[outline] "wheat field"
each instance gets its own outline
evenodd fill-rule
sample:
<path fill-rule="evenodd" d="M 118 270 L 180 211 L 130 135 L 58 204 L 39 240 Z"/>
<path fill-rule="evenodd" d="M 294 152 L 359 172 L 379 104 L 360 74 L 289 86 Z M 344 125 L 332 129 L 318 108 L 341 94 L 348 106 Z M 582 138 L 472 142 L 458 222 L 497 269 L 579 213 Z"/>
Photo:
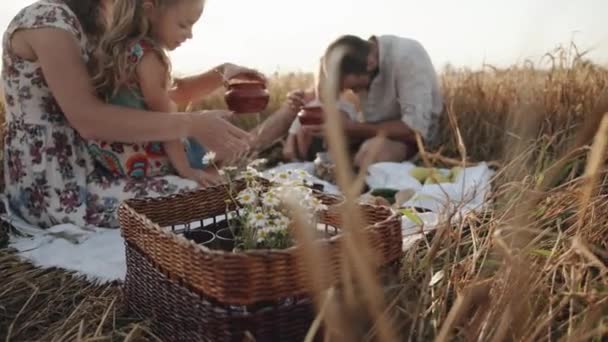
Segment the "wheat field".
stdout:
<path fill-rule="evenodd" d="M 351 335 L 336 335 L 332 340 L 486 341 L 604 341 L 608 335 L 608 184 L 605 165 L 606 137 L 608 133 L 608 69 L 590 62 L 573 45 L 553 51 L 539 65 L 528 62 L 505 69 L 487 66 L 480 71 L 446 68 L 441 76 L 446 105 L 440 144 L 426 147 L 421 159 L 423 163 L 441 166 L 488 161 L 497 167 L 497 175 L 493 181 L 492 209 L 478 215 L 466 217 L 459 224 L 443 226 L 406 253 L 398 277 L 382 289 L 363 281 L 366 292 L 379 294 L 381 306 L 374 306 L 362 300 L 352 302 L 348 309 L 336 308 L 320 318 L 327 324 Z M 8 336 L 7 340 L 76 340 L 81 341 L 154 340 L 145 322 L 131 316 L 123 307 L 120 287 L 115 284 L 95 286 L 59 270 L 40 270 L 18 260 L 7 250 L 0 253 L 0 336 Z M 312 85 L 312 74 L 272 75 L 270 113 L 283 101 L 289 90 Z M 223 100 L 219 92 L 194 108 L 223 108 Z M 362 279 L 373 276 L 362 270 Z M 361 318 L 356 312 L 371 312 Z M 354 271 L 366 267 L 354 265 Z"/>

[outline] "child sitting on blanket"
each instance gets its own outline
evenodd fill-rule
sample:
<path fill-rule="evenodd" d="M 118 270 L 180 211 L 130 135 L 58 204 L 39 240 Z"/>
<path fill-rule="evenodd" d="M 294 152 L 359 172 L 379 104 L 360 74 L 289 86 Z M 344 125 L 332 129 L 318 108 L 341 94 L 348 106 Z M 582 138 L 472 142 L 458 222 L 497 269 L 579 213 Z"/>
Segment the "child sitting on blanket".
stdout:
<path fill-rule="evenodd" d="M 205 0 L 116 0 L 114 6 L 110 31 L 105 35 L 95 56 L 94 69 L 94 81 L 97 91 L 112 104 L 161 112 L 176 112 L 177 108 L 172 99 L 179 95 L 171 88 L 170 65 L 167 50 L 173 50 L 192 37 L 192 27 L 200 19 Z M 185 141 L 172 141 L 160 143 L 134 144 L 111 143 L 100 141 L 89 141 L 89 150 L 98 164 L 117 176 L 136 177 L 145 177 L 172 174 L 176 171 L 180 176 L 198 182 L 202 187 L 216 184 L 221 180 L 216 169 L 202 164 L 206 150 L 193 139 Z"/>
<path fill-rule="evenodd" d="M 302 130 L 302 126 L 298 118 L 296 118 L 289 129 L 289 133 L 283 151 L 283 156 L 286 161 L 305 160 L 310 160 L 314 159 L 316 153 L 324 149 L 323 143 L 323 139 L 313 136 Z M 345 90 L 340 95 L 337 104 L 339 112 L 348 120 L 357 121 L 360 119 L 360 101 L 358 96 L 351 90 Z M 316 78 L 316 86 L 314 92 L 306 96 L 308 101 L 307 105 L 321 105 L 321 100 L 322 96 L 320 87 L 326 76 L 323 67 L 323 59 L 319 64 L 319 69 Z"/>

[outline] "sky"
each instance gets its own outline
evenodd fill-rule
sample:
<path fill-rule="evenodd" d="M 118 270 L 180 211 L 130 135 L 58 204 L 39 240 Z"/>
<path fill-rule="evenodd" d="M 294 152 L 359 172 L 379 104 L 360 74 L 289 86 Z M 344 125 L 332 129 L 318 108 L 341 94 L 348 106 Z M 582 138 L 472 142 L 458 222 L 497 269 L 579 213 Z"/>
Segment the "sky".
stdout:
<path fill-rule="evenodd" d="M 313 71 L 325 47 L 341 34 L 354 34 L 366 38 L 371 35 L 393 34 L 418 40 L 426 47 L 437 69 L 442 69 L 445 64 L 477 68 L 486 63 L 498 66 L 505 66 L 528 59 L 536 61 L 545 53 L 560 45 L 567 45 L 573 40 L 581 50 L 592 49 L 589 55 L 596 63 L 608 64 L 608 26 L 603 25 L 608 8 L 608 0 L 367 0 L 310 0 L 304 1 L 282 0 L 208 0 L 201 21 L 195 26 L 193 39 L 171 54 L 174 71 L 181 75 L 205 70 L 223 62 L 230 62 L 258 69 L 265 72 Z M 0 26 L 3 30 L 10 20 L 22 6 L 34 1 L 0 0 Z"/>

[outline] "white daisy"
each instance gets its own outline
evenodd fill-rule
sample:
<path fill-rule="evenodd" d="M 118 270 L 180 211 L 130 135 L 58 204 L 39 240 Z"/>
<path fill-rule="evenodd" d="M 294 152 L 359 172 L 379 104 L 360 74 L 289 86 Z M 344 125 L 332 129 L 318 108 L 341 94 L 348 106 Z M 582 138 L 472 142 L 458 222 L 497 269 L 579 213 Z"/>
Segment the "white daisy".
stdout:
<path fill-rule="evenodd" d="M 203 164 L 208 164 L 212 163 L 215 159 L 216 157 L 216 153 L 212 151 L 210 151 L 206 153 L 203 158 L 202 161 Z"/>
<path fill-rule="evenodd" d="M 304 209 L 306 215 L 314 215 L 314 214 L 324 210 L 327 210 L 327 206 L 324 204 L 317 198 L 309 194 L 308 194 L 298 202 L 300 206 L 300 207 Z"/>
<path fill-rule="evenodd" d="M 268 191 L 265 195 L 264 193 L 263 199 L 262 201 L 264 205 L 270 208 L 272 208 L 276 207 L 280 205 L 280 201 L 277 195 L 273 192 Z"/>
<path fill-rule="evenodd" d="M 324 211 L 328 210 L 328 206 L 319 201 L 316 205 L 315 207 L 315 211 Z"/>
<path fill-rule="evenodd" d="M 260 211 L 253 213 L 250 214 L 249 221 L 252 226 L 259 228 L 264 228 L 267 224 L 268 218 L 264 212 Z"/>
<path fill-rule="evenodd" d="M 257 195 L 256 192 L 251 189 L 245 189 L 238 194 L 237 199 L 241 204 L 245 205 L 249 205 L 254 204 L 257 199 Z"/>
<path fill-rule="evenodd" d="M 242 176 L 246 178 L 251 179 L 256 178 L 260 176 L 260 173 L 255 169 L 251 167 L 247 167 L 247 168 L 243 173 L 242 171 Z"/>
<path fill-rule="evenodd" d="M 276 232 L 277 232 L 283 229 L 282 228 L 275 225 L 266 225 L 262 228 L 260 228 L 259 232 L 264 236 L 266 237 L 269 233 Z"/>
<path fill-rule="evenodd" d="M 284 184 L 290 181 L 291 180 L 289 172 L 281 172 L 277 174 L 272 178 L 272 181 L 280 184 Z"/>
<path fill-rule="evenodd" d="M 253 168 L 265 165 L 267 163 L 267 159 L 261 158 L 262 159 L 257 159 L 251 162 L 248 166 Z"/>
<path fill-rule="evenodd" d="M 276 220 L 276 226 L 280 227 L 281 229 L 285 229 L 290 225 L 291 221 L 287 216 L 280 214 L 278 218 Z"/>

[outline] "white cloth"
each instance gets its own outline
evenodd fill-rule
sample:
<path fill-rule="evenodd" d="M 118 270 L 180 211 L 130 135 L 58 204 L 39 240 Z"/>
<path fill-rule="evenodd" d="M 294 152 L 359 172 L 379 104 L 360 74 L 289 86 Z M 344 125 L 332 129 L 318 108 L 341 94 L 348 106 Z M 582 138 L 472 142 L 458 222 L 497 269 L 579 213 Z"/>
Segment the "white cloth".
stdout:
<path fill-rule="evenodd" d="M 419 132 L 423 138 L 430 142 L 434 140 L 437 133 L 439 117 L 443 107 L 443 101 L 436 72 L 431 59 L 424 47 L 416 40 L 389 35 L 377 36 L 379 51 L 379 73 L 372 82 L 368 93 L 363 95 L 361 99 L 364 121 L 373 123 L 392 120 L 401 120 L 411 128 Z"/>
<path fill-rule="evenodd" d="M 463 215 L 473 211 L 482 209 L 491 190 L 491 179 L 495 173 L 490 169 L 486 163 L 480 163 L 473 167 L 464 168 L 452 183 L 428 184 L 422 184 L 408 172 L 416 166 L 410 162 L 398 163 L 384 162 L 371 165 L 366 180 L 367 184 L 372 188 L 392 188 L 398 190 L 412 189 L 416 194 L 405 203 L 399 203 L 403 207 L 417 207 L 441 214 L 451 211 L 456 211 Z M 449 169 L 437 169 L 441 173 L 447 173 Z"/>
<path fill-rule="evenodd" d="M 17 251 L 19 256 L 31 262 L 36 266 L 45 268 L 56 267 L 72 271 L 94 282 L 104 282 L 124 279 L 126 272 L 124 241 L 118 229 L 109 229 L 99 228 L 85 229 L 69 224 L 59 225 L 46 230 L 28 224 L 10 213 L 0 217 L 17 229 L 23 236 L 12 236 L 9 246 Z M 409 170 L 415 165 L 407 163 L 380 163 L 370 166 L 367 183 L 373 188 L 415 189 L 416 195 L 400 206 L 404 207 L 423 207 L 432 212 L 414 214 L 414 217 L 403 216 L 402 221 L 403 243 L 404 251 L 430 231 L 447 222 L 448 218 L 452 217 L 452 223 L 470 212 L 482 209 L 486 203 L 486 198 L 490 190 L 490 180 L 494 173 L 483 163 L 471 168 L 465 168 L 458 178 L 452 183 L 422 185 L 414 178 L 409 175 Z M 313 162 L 285 164 L 266 172 L 273 171 L 277 172 L 290 169 L 305 170 L 312 175 L 314 169 Z M 309 180 L 324 185 L 326 193 L 339 194 L 339 189 L 334 185 L 311 176 Z M 456 210 L 458 215 L 450 215 L 450 210 Z"/>
<path fill-rule="evenodd" d="M 478 212 L 485 209 L 491 189 L 491 180 L 495 173 L 486 163 L 481 163 L 473 167 L 465 168 L 452 183 L 430 184 L 422 184 L 415 178 L 408 173 L 415 165 L 410 162 L 397 163 L 391 162 L 375 163 L 369 167 L 366 182 L 371 189 L 386 188 L 401 190 L 411 189 L 415 194 L 404 203 L 398 203 L 400 208 L 423 208 L 431 212 L 419 213 L 411 210 L 411 217 L 402 216 L 403 249 L 405 250 L 409 248 L 426 234 L 443 224 L 455 224 L 471 212 Z M 314 171 L 314 164 L 310 162 L 285 164 L 268 171 L 305 170 L 311 175 Z M 309 181 L 324 185 L 327 192 L 335 194 L 341 193 L 338 187 L 310 175 Z M 448 169 L 438 169 L 439 172 L 446 173 Z"/>
<path fill-rule="evenodd" d="M 79 275 L 94 283 L 103 283 L 124 280 L 126 273 L 126 266 L 125 245 L 119 229 L 91 228 L 82 228 L 72 224 L 64 224 L 55 226 L 48 229 L 42 229 L 25 222 L 17 216 L 10 213 L 1 216 L 2 221 L 10 223 L 20 234 L 16 236 L 11 236 L 9 247 L 15 249 L 20 257 L 41 268 L 50 268 L 55 267 L 74 272 Z"/>

